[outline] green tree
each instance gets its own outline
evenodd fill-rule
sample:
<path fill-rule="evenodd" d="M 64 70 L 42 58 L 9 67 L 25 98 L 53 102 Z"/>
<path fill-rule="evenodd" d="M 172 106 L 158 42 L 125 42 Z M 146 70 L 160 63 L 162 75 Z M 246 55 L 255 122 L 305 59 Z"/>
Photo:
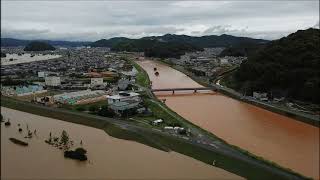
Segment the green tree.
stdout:
<path fill-rule="evenodd" d="M 77 109 L 75 110 L 80 111 L 85 111 L 86 109 L 84 107 L 80 106 L 75 108 Z"/>
<path fill-rule="evenodd" d="M 92 112 L 96 112 L 98 109 L 99 108 L 95 105 L 91 105 L 89 108 L 89 111 Z"/>
<path fill-rule="evenodd" d="M 61 136 L 60 141 L 62 144 L 66 146 L 68 144 L 69 140 L 69 136 L 65 130 L 63 130 Z"/>

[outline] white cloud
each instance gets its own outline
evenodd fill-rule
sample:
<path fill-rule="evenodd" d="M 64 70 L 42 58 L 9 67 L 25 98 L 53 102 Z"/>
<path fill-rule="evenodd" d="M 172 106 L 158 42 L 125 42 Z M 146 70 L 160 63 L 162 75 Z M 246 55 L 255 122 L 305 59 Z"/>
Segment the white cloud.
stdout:
<path fill-rule="evenodd" d="M 8 37 L 30 39 L 48 39 L 71 40 L 97 40 L 103 38 L 108 38 L 118 36 L 123 36 L 135 38 L 152 35 L 160 35 L 168 33 L 195 35 L 197 36 L 215 34 L 228 34 L 270 39 L 278 38 L 301 29 L 315 26 L 319 21 L 319 1 L 196 1 L 104 1 L 25 1 L 1 1 L 1 31 L 2 37 Z"/>

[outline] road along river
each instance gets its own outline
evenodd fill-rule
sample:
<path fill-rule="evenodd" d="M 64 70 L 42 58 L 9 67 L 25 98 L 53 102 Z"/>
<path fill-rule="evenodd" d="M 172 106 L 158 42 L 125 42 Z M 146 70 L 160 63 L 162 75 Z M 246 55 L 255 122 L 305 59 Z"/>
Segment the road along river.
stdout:
<path fill-rule="evenodd" d="M 240 147 L 266 159 L 273 161 L 282 166 L 289 168 L 306 176 L 319 179 L 319 128 L 292 119 L 263 109 L 243 102 L 238 101 L 220 94 L 212 92 L 197 93 L 175 92 L 175 96 L 170 92 L 155 93 L 159 99 L 166 99 L 166 105 L 183 117 L 193 123 L 211 132 L 229 143 Z M 148 74 L 152 84 L 152 89 L 173 88 L 203 87 L 184 74 L 161 63 L 149 60 L 136 61 Z M 154 67 L 159 73 L 158 77 L 155 74 Z"/>
<path fill-rule="evenodd" d="M 5 119 L 10 118 L 11 126 L 7 127 L 1 122 L 1 179 L 87 179 L 152 179 L 156 178 L 161 179 L 244 179 L 222 169 L 214 167 L 180 154 L 172 152 L 168 153 L 135 142 L 117 139 L 109 136 L 102 130 L 49 118 L 31 114 L 7 108 L 1 107 L 1 112 Z M 62 130 L 66 130 L 76 147 L 80 146 L 80 141 L 83 140 L 83 146 L 88 152 L 88 161 L 84 162 L 68 159 L 64 159 L 62 151 L 45 143 L 44 140 L 48 138 L 50 132 L 55 136 L 60 136 Z M 24 139 L 27 124 L 32 131 L 36 129 L 38 134 L 31 139 Z M 8 138 L 13 137 L 28 142 L 29 146 L 25 147 L 12 143 Z M 18 132 L 18 122 L 24 131 L 21 133 Z"/>

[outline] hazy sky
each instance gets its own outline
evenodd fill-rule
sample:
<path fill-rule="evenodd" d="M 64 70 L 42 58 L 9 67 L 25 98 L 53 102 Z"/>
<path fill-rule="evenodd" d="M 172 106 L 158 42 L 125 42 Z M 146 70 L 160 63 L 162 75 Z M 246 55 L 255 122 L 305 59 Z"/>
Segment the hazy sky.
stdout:
<path fill-rule="evenodd" d="M 153 35 L 162 35 L 168 33 L 192 35 L 194 36 L 227 34 L 252 37 L 256 38 L 275 39 L 296 31 L 299 29 L 305 29 L 311 27 L 319 27 L 319 1 L 249 1 L 191 1 L 96 1 L 31 1 L 1 0 L 1 33 L 2 37 L 8 37 L 24 39 L 80 40 L 88 40 L 92 41 L 104 38 L 119 36 L 134 38 Z"/>

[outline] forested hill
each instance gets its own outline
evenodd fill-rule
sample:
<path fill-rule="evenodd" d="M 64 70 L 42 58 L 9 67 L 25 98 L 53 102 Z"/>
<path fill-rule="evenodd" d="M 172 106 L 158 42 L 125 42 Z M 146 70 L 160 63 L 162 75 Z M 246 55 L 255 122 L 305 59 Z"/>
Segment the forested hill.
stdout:
<path fill-rule="evenodd" d="M 92 47 L 110 47 L 110 48 L 114 46 L 119 43 L 132 41 L 133 40 L 128 38 L 122 37 L 114 37 L 116 38 L 106 39 L 102 39 L 94 42 L 89 45 Z"/>
<path fill-rule="evenodd" d="M 54 49 L 56 48 L 51 45 L 45 42 L 37 41 L 33 41 L 29 43 L 24 49 L 24 51 L 41 51 L 52 50 L 56 50 Z"/>
<path fill-rule="evenodd" d="M 240 37 L 229 35 L 223 34 L 219 36 L 215 35 L 211 35 L 198 37 L 193 36 L 181 35 L 170 34 L 167 34 L 162 36 L 157 36 L 145 37 L 141 39 L 152 39 L 164 42 L 173 42 L 186 43 L 203 48 L 218 47 L 228 47 L 235 46 L 239 44 L 246 43 L 259 44 L 263 44 L 269 42 L 268 40 L 259 39 L 255 39 L 246 37 Z"/>
<path fill-rule="evenodd" d="M 72 47 L 83 46 L 90 44 L 92 42 L 78 41 L 62 41 L 44 40 L 35 40 L 38 41 L 45 42 L 54 46 Z M 1 47 L 10 47 L 25 46 L 34 40 L 25 40 L 9 38 L 1 38 Z"/>
<path fill-rule="evenodd" d="M 141 39 L 137 39 L 139 40 L 130 40 L 123 42 L 118 43 L 114 45 L 111 49 L 111 50 L 115 51 L 119 51 L 140 52 L 144 52 L 145 56 L 152 57 L 168 58 L 171 57 L 178 58 L 186 52 L 200 51 L 204 49 L 186 43 L 170 42 L 162 42 L 155 40 Z"/>
<path fill-rule="evenodd" d="M 229 56 L 242 56 L 242 57 L 246 56 L 246 57 L 251 55 L 255 53 L 260 49 L 265 47 L 268 44 L 266 43 L 256 43 L 248 42 L 245 42 L 238 44 L 231 47 L 228 47 L 223 50 L 219 55 L 220 57 Z"/>
<path fill-rule="evenodd" d="M 138 39 L 130 39 L 122 37 L 117 38 L 105 39 L 99 40 L 89 45 L 95 47 L 111 47 L 112 50 L 117 51 L 136 51 L 145 52 L 145 56 L 159 57 L 163 58 L 172 57 L 178 58 L 186 52 L 190 52 L 200 50 L 207 47 L 225 47 L 236 46 L 240 44 L 247 43 L 254 44 L 252 45 L 264 44 L 268 42 L 267 40 L 247 38 L 248 37 L 238 37 L 227 35 L 216 36 L 216 35 L 197 37 L 182 35 L 167 34 L 162 36 L 157 36 L 145 37 Z"/>
<path fill-rule="evenodd" d="M 110 47 L 110 48 L 118 44 L 119 43 L 125 43 L 135 41 L 150 40 L 154 42 L 162 42 L 173 43 L 188 44 L 194 46 L 201 47 L 199 48 L 218 47 L 229 47 L 238 45 L 243 43 L 260 44 L 264 44 L 270 41 L 265 40 L 249 38 L 245 37 L 238 37 L 224 34 L 219 36 L 215 35 L 197 37 L 191 36 L 183 35 L 165 34 L 167 35 L 160 36 L 156 36 L 144 37 L 140 39 L 130 39 L 122 37 L 108 39 L 104 39 L 94 42 L 90 44 L 92 47 Z"/>
<path fill-rule="evenodd" d="M 286 37 L 270 42 L 263 48 L 253 55 L 249 56 L 247 61 L 241 64 L 239 69 L 234 76 L 237 83 L 236 87 L 243 90 L 245 89 L 249 92 L 256 91 L 275 92 L 279 92 L 286 95 L 286 96 L 294 99 L 308 101 L 320 104 L 320 98 L 319 94 L 320 90 L 320 50 L 319 52 L 320 44 L 320 30 L 311 28 L 306 30 L 300 30 Z"/>

